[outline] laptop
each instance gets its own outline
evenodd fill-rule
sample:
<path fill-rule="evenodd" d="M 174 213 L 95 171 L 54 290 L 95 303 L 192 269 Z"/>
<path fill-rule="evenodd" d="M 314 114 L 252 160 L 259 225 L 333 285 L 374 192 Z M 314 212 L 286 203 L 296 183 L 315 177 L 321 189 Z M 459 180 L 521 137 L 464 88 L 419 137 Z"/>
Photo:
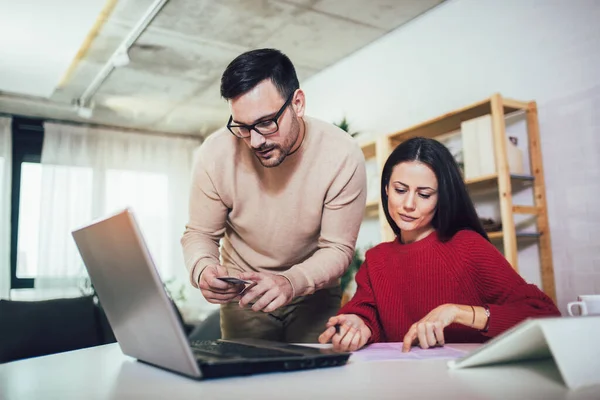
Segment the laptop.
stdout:
<path fill-rule="evenodd" d="M 126 209 L 73 231 L 72 235 L 112 329 L 123 353 L 145 363 L 196 379 L 204 379 L 230 376 L 328 367 L 345 365 L 351 353 L 337 353 L 332 350 L 249 338 L 240 340 L 222 340 L 191 342 L 187 338 L 174 305 L 168 296 L 131 210 Z"/>

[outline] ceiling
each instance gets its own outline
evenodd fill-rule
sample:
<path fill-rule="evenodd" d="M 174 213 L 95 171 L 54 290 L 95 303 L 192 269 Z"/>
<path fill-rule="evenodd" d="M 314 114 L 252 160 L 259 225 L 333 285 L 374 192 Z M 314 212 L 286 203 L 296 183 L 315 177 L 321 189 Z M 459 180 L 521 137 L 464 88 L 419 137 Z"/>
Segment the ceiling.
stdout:
<path fill-rule="evenodd" d="M 224 124 L 229 114 L 227 103 L 220 98 L 219 85 L 221 74 L 230 61 L 244 51 L 264 47 L 279 48 L 294 61 L 301 83 L 326 68 L 442 2 L 443 0 L 169 0 L 129 49 L 129 64 L 109 69 L 110 73 L 90 98 L 92 112 L 89 118 L 80 116 L 74 104 L 110 60 L 113 54 L 156 0 L 24 0 L 24 4 L 38 1 L 46 5 L 46 13 L 27 13 L 27 19 L 41 14 L 39 23 L 31 23 L 22 47 L 35 48 L 35 52 L 11 52 L 8 46 L 2 45 L 0 59 L 18 60 L 0 67 L 5 79 L 0 79 L 0 112 L 14 114 L 109 125 L 144 130 L 205 136 Z M 3 19 L 15 21 L 13 13 L 24 12 L 9 4 L 3 6 Z M 15 25 L 11 34 L 15 37 L 23 37 L 23 30 Z M 72 31 L 65 35 L 67 25 Z"/>

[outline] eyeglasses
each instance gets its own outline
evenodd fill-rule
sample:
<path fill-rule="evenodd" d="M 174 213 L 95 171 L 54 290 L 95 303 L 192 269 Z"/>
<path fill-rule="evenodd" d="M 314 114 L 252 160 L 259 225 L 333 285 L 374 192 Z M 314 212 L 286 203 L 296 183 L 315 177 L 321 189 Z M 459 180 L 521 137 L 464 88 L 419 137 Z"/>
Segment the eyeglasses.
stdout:
<path fill-rule="evenodd" d="M 232 116 L 230 116 L 227 126 L 228 130 L 235 136 L 239 138 L 246 138 L 250 137 L 251 131 L 254 130 L 261 135 L 265 136 L 273 134 L 279 130 L 278 121 L 286 108 L 290 103 L 294 94 L 293 92 L 273 118 L 260 121 L 252 125 L 236 124 L 232 124 L 233 120 Z"/>

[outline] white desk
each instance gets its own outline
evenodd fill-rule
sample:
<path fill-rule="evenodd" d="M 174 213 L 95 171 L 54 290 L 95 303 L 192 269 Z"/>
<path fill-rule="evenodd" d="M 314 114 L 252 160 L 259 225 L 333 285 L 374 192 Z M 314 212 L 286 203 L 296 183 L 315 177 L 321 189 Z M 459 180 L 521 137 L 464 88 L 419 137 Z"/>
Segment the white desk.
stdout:
<path fill-rule="evenodd" d="M 523 399 L 527 398 L 548 399 L 600 399 L 600 386 L 572 392 L 565 387 L 554 365 L 549 362 L 543 362 L 449 371 L 446 366 L 446 360 L 408 360 L 369 362 L 352 362 L 342 367 L 197 381 L 144 364 L 122 354 L 117 344 L 104 346 L 14 362 L 0 365 L 0 399 L 227 399 L 311 399 L 316 398 L 337 399 L 434 398 L 453 399 Z M 459 349 L 473 349 L 477 345 L 449 345 Z"/>

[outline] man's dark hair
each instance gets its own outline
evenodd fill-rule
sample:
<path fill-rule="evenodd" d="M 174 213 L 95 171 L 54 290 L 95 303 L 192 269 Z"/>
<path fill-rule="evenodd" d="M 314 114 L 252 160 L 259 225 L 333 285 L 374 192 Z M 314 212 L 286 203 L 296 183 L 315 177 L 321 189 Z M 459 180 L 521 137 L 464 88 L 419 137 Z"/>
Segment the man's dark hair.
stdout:
<path fill-rule="evenodd" d="M 249 91 L 262 81 L 266 79 L 271 79 L 276 88 L 277 88 L 283 99 L 287 99 L 293 92 L 299 88 L 299 83 L 294 66 L 289 58 L 279 50 L 266 48 L 264 49 L 258 49 L 246 52 L 235 58 L 227 67 L 222 75 L 220 91 L 222 97 L 228 100 L 232 99 Z"/>
<path fill-rule="evenodd" d="M 381 196 L 383 209 L 387 220 L 394 233 L 399 237 L 401 231 L 391 217 L 388 207 L 388 196 L 385 189 L 389 184 L 394 167 L 403 162 L 417 161 L 426 164 L 433 170 L 438 182 L 438 201 L 432 224 L 439 236 L 441 241 L 446 241 L 453 237 L 459 230 L 468 229 L 475 231 L 489 241 L 489 239 L 479 219 L 472 201 L 469 196 L 458 166 L 450 151 L 441 143 L 433 139 L 419 137 L 415 137 L 400 144 L 389 156 L 383 168 L 381 184 Z"/>

